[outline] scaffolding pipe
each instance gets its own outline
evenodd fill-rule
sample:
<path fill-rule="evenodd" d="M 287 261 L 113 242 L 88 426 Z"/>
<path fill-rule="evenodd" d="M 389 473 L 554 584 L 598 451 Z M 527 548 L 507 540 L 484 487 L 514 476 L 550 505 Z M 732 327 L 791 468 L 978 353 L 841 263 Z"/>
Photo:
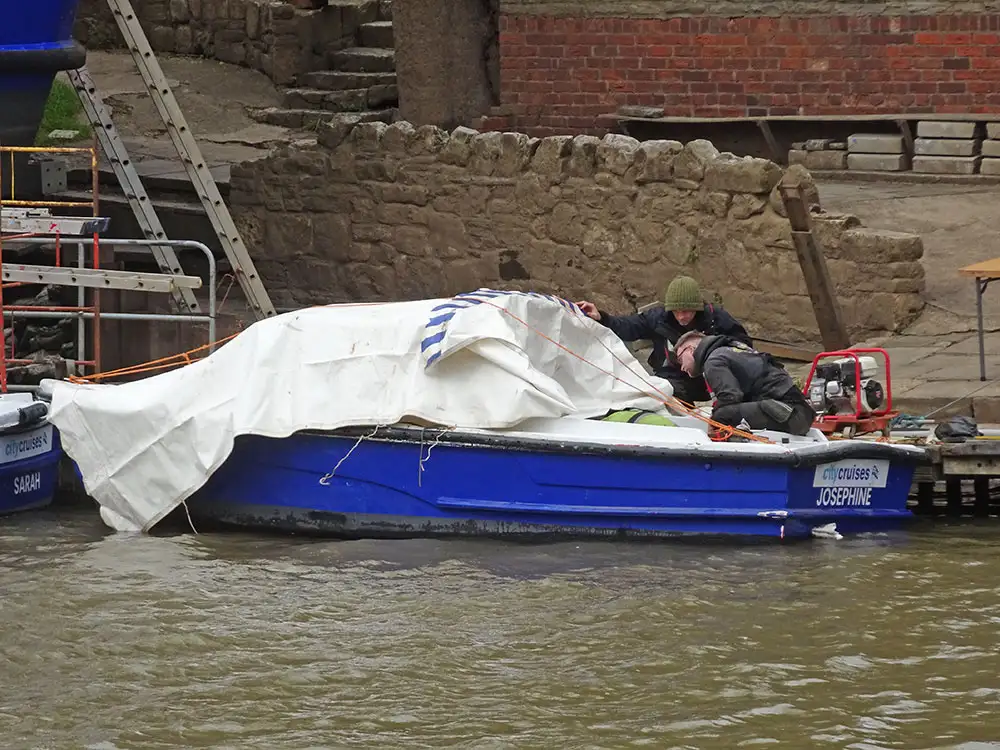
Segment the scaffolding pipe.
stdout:
<path fill-rule="evenodd" d="M 211 330 L 214 318 L 207 314 L 189 315 L 185 314 L 127 313 L 101 312 L 101 319 L 160 321 L 169 322 L 208 322 Z M 76 317 L 91 319 L 95 316 L 93 312 L 83 311 L 71 307 L 71 311 L 64 312 L 40 310 L 31 306 L 4 306 L 4 317 L 47 318 L 60 319 Z"/>

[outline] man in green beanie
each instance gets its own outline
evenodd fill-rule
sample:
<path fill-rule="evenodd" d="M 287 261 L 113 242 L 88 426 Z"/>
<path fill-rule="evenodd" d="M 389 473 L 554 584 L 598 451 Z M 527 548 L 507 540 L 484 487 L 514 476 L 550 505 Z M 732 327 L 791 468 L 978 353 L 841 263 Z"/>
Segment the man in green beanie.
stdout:
<path fill-rule="evenodd" d="M 707 335 L 723 335 L 752 346 L 753 341 L 743 326 L 720 306 L 704 302 L 697 280 L 686 276 L 679 276 L 670 283 L 665 292 L 663 307 L 655 307 L 634 315 L 614 316 L 600 310 L 591 302 L 583 301 L 577 303 L 586 315 L 606 326 L 626 342 L 647 339 L 652 341 L 653 349 L 648 361 L 655 375 L 670 381 L 675 396 L 689 403 L 711 400 L 703 377 L 691 377 L 682 371 L 673 350 L 679 338 L 689 331 L 698 331 Z"/>

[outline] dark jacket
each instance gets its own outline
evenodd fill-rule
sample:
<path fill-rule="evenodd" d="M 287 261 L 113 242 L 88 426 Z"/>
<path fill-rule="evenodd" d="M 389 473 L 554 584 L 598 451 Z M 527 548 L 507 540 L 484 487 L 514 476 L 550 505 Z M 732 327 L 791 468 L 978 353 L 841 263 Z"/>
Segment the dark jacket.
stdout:
<path fill-rule="evenodd" d="M 686 377 L 680 370 L 672 349 L 682 335 L 690 331 L 699 331 L 708 335 L 725 335 L 752 347 L 753 340 L 742 325 L 720 306 L 705 304 L 703 310 L 697 313 L 688 326 L 681 326 L 672 313 L 661 307 L 656 307 L 637 314 L 625 316 L 615 316 L 602 311 L 600 322 L 609 328 L 624 341 L 629 342 L 647 338 L 652 341 L 653 347 L 648 362 L 654 373 L 661 377 Z"/>
<path fill-rule="evenodd" d="M 721 336 L 709 336 L 702 341 L 693 353 L 696 371 L 702 374 L 707 382 L 717 403 L 716 408 L 733 404 L 773 399 L 790 404 L 806 403 L 805 398 L 785 369 L 768 354 L 757 351 L 748 346 L 729 337 Z"/>

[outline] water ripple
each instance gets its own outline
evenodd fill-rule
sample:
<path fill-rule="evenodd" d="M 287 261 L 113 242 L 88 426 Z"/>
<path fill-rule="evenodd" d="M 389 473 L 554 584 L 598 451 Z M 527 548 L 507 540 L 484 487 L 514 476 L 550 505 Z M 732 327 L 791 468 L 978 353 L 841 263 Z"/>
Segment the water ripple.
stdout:
<path fill-rule="evenodd" d="M 231 535 L 144 537 L 107 535 L 88 515 L 12 519 L 0 528 L 0 627 L 0 726 L 5 746 L 21 748 L 396 748 L 725 748 L 758 746 L 999 750 L 983 730 L 995 720 L 1000 675 L 1000 553 L 975 530 L 959 526 L 890 542 L 861 540 L 785 546 L 596 544 L 508 545 L 486 542 L 327 542 Z"/>

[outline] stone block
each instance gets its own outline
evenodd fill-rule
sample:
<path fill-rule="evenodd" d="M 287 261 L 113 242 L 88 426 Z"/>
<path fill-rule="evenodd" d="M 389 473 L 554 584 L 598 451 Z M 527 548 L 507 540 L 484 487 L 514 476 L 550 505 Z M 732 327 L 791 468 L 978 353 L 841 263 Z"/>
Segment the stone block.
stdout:
<path fill-rule="evenodd" d="M 782 168 L 770 160 L 752 157 L 735 157 L 730 154 L 723 154 L 707 164 L 704 176 L 704 185 L 710 190 L 736 193 L 769 194 L 782 178 Z"/>
<path fill-rule="evenodd" d="M 804 165 L 807 169 L 820 171 L 825 170 L 843 170 L 847 169 L 847 162 L 848 154 L 846 151 L 830 150 L 818 150 L 816 151 L 808 151 L 804 161 Z"/>
<path fill-rule="evenodd" d="M 562 173 L 565 159 L 571 156 L 573 136 L 564 135 L 543 138 L 536 148 L 531 163 L 531 167 L 536 173 L 552 177 L 559 177 Z"/>
<path fill-rule="evenodd" d="M 890 172 L 905 171 L 909 170 L 909 158 L 904 154 L 848 153 L 848 169 L 856 171 L 885 171 Z"/>
<path fill-rule="evenodd" d="M 831 139 L 810 139 L 805 142 L 805 151 L 821 151 L 826 150 L 830 147 Z"/>
<path fill-rule="evenodd" d="M 644 156 L 639 173 L 636 178 L 638 183 L 659 182 L 669 182 L 673 172 L 673 162 L 677 155 L 683 151 L 683 144 L 678 141 L 668 140 L 652 140 L 642 142 L 640 150 Z"/>
<path fill-rule="evenodd" d="M 624 176 L 630 167 L 634 165 L 636 160 L 636 155 L 639 150 L 640 143 L 637 139 L 625 135 L 609 133 L 603 137 L 597 149 L 596 156 L 597 168 L 607 171 L 619 176 Z"/>
<path fill-rule="evenodd" d="M 663 108 L 659 107 L 655 107 L 634 105 L 624 105 L 618 108 L 618 114 L 624 117 L 635 118 L 644 118 L 651 119 L 663 117 Z"/>
<path fill-rule="evenodd" d="M 914 146 L 914 154 L 921 156 L 933 156 L 966 157 L 978 155 L 980 141 L 976 139 L 948 139 L 916 138 Z M 1000 147 L 997 152 L 1000 153 Z"/>
<path fill-rule="evenodd" d="M 980 173 L 986 175 L 1000 175 L 1000 158 L 986 158 L 981 161 L 980 168 Z"/>
<path fill-rule="evenodd" d="M 1000 157 L 1000 140 L 984 140 L 981 145 L 981 154 L 985 157 Z"/>
<path fill-rule="evenodd" d="M 597 150 L 602 141 L 595 136 L 581 135 L 573 138 L 571 145 L 571 153 L 567 168 L 569 174 L 578 177 L 592 177 L 594 172 Z"/>
<path fill-rule="evenodd" d="M 967 139 L 974 138 L 977 133 L 977 123 L 972 121 L 955 121 L 923 120 L 918 123 L 917 130 L 917 136 L 921 138 L 944 138 Z"/>
<path fill-rule="evenodd" d="M 320 125 L 317 137 L 319 143 L 327 148 L 334 149 L 338 147 L 351 133 L 354 127 L 361 121 L 359 116 L 355 115 L 343 115 Z"/>
<path fill-rule="evenodd" d="M 859 228 L 845 231 L 840 239 L 844 257 L 857 262 L 881 265 L 890 263 L 913 262 L 919 261 L 923 254 L 923 244 L 919 235 L 894 231 L 868 228 Z M 918 263 L 913 267 L 892 269 L 893 274 L 902 274 L 907 270 L 911 276 L 918 272 Z"/>
<path fill-rule="evenodd" d="M 523 133 L 505 132 L 501 135 L 500 150 L 494 172 L 496 176 L 514 176 L 526 169 L 531 160 L 540 141 L 536 138 L 531 138 Z"/>
<path fill-rule="evenodd" d="M 410 139 L 414 136 L 415 130 L 411 123 L 404 121 L 400 121 L 390 125 L 384 132 L 381 138 L 381 149 L 387 153 L 402 154 L 406 153 Z"/>
<path fill-rule="evenodd" d="M 472 153 L 473 138 L 478 135 L 478 131 L 460 125 L 452 133 L 440 154 L 440 160 L 444 163 L 459 166 L 466 166 Z"/>
<path fill-rule="evenodd" d="M 711 142 L 703 139 L 697 139 L 686 144 L 683 150 L 674 160 L 674 173 L 675 179 L 691 181 L 697 183 L 703 179 L 707 164 L 719 157 L 719 152 Z"/>
<path fill-rule="evenodd" d="M 967 157 L 935 156 L 916 156 L 913 161 L 913 172 L 954 175 L 969 175 L 977 173 L 981 157 L 977 156 Z"/>
<path fill-rule="evenodd" d="M 805 149 L 791 149 L 788 154 L 788 166 L 797 165 L 805 166 L 808 153 Z"/>
<path fill-rule="evenodd" d="M 449 137 L 447 132 L 434 125 L 423 125 L 416 128 L 408 144 L 408 149 L 411 154 L 418 156 L 438 154 L 447 144 Z"/>
<path fill-rule="evenodd" d="M 986 124 L 987 137 L 990 139 L 1000 139 L 1000 122 L 991 122 Z"/>
<path fill-rule="evenodd" d="M 901 154 L 905 152 L 903 139 L 901 135 L 879 134 L 865 134 L 861 133 L 850 135 L 847 141 L 849 153 L 868 154 Z"/>

